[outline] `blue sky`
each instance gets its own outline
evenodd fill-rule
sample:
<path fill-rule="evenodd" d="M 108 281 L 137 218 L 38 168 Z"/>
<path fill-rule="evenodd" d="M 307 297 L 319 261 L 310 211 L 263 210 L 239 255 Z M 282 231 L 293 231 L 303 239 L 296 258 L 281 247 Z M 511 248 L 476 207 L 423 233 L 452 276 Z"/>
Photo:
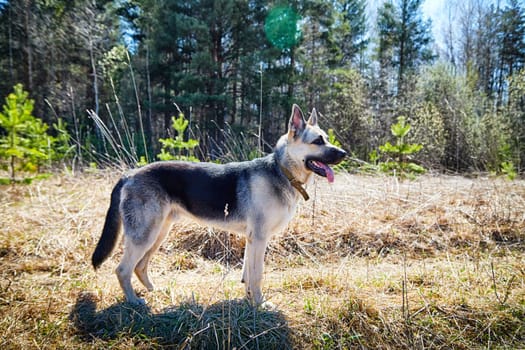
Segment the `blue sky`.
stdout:
<path fill-rule="evenodd" d="M 436 18 L 440 16 L 440 12 L 444 12 L 444 9 L 445 1 L 441 0 L 425 0 L 422 6 L 423 13 L 427 16 L 431 18 Z"/>
<path fill-rule="evenodd" d="M 425 17 L 432 19 L 432 28 L 434 40 L 437 45 L 441 45 L 444 39 L 441 34 L 444 28 L 446 16 L 445 1 L 441 0 L 425 0 L 422 6 L 422 9 Z"/>
<path fill-rule="evenodd" d="M 448 18 L 451 6 L 455 4 L 459 4 L 468 2 L 468 0 L 425 0 L 422 6 L 422 8 L 424 15 L 432 20 L 432 24 L 433 36 L 436 43 L 441 46 L 444 41 L 443 35 L 449 22 Z M 497 4 L 501 8 L 505 8 L 508 4 L 507 0 L 489 0 L 488 3 Z M 458 12 L 452 10 L 452 21 L 457 20 Z"/>

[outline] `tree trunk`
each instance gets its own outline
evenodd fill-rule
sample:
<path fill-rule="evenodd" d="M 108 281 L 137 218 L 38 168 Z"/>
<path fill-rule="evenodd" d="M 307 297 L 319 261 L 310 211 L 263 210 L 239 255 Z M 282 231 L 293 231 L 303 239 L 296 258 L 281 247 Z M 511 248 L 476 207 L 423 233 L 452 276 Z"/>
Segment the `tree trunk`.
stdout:
<path fill-rule="evenodd" d="M 8 7 L 9 24 L 8 25 L 8 38 L 9 44 L 8 42 L 9 48 L 9 67 L 10 83 L 13 84 L 14 82 L 14 78 L 13 57 L 13 48 L 12 27 L 12 5 L 11 3 Z"/>
<path fill-rule="evenodd" d="M 31 7 L 31 0 L 28 0 L 26 4 L 25 19 L 26 41 L 27 65 L 28 83 L 28 87 L 29 91 L 33 91 L 33 58 L 32 43 L 30 23 Z"/>
<path fill-rule="evenodd" d="M 96 64 L 94 56 L 93 42 L 90 34 L 89 43 L 89 49 L 91 66 L 92 70 L 93 80 L 93 88 L 95 107 L 95 114 L 99 116 L 99 101 L 98 80 L 96 67 Z"/>
<path fill-rule="evenodd" d="M 149 63 L 149 46 L 150 45 L 146 44 L 146 74 L 147 84 L 148 106 L 148 110 L 146 123 L 147 143 L 153 147 L 149 150 L 152 154 L 152 155 L 156 153 L 157 149 L 153 145 L 152 139 L 153 139 L 152 115 L 152 100 L 151 81 Z"/>

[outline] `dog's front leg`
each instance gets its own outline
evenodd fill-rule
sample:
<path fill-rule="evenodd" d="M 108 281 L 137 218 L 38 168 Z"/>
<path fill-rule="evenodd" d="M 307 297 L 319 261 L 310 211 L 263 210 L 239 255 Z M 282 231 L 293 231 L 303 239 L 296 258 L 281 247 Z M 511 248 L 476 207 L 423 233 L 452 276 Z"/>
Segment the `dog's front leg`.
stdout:
<path fill-rule="evenodd" d="M 248 252 L 248 237 L 246 240 L 244 255 L 242 270 L 242 274 L 241 283 L 247 283 L 248 281 L 247 270 L 248 262 L 247 262 L 249 257 Z"/>
<path fill-rule="evenodd" d="M 248 297 L 254 305 L 259 305 L 263 303 L 262 282 L 264 270 L 264 261 L 266 246 L 267 248 L 268 239 L 258 232 L 250 232 L 247 237 L 244 261 L 243 276 L 245 284 L 247 298 Z"/>

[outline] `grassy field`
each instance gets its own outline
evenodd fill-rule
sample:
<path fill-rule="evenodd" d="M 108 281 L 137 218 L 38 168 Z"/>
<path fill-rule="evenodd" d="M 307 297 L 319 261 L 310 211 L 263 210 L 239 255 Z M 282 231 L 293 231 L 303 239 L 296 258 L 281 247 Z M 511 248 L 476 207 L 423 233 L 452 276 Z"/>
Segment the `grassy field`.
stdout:
<path fill-rule="evenodd" d="M 111 189 L 119 175 L 106 172 L 60 175 L 28 185 L 0 186 L 0 349 L 125 349 L 134 348 L 215 349 L 525 349 L 525 180 L 507 181 L 503 179 L 441 176 L 424 176 L 415 181 L 398 182 L 394 178 L 338 174 L 333 186 L 320 179 L 308 189 L 312 200 L 301 204 L 296 216 L 284 233 L 273 238 L 266 259 L 264 291 L 271 306 L 254 309 L 243 299 L 244 289 L 240 280 L 244 241 L 241 237 L 188 223 L 178 224 L 152 262 L 152 275 L 158 289 L 148 294 L 135 278 L 133 283 L 148 302 L 148 306 L 136 307 L 124 303 L 114 271 L 121 252 L 120 247 L 96 274 L 90 265 L 90 256 L 99 237 Z"/>

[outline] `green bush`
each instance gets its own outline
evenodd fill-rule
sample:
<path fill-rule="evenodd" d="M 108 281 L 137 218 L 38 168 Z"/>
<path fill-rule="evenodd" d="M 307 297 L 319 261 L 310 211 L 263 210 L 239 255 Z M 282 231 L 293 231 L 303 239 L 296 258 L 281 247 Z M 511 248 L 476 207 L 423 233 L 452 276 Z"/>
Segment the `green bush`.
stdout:
<path fill-rule="evenodd" d="M 424 146 L 418 153 L 417 158 L 423 164 L 430 166 L 438 166 L 443 163 L 445 158 L 446 138 L 446 134 L 445 125 L 441 113 L 432 102 L 423 102 L 416 105 L 410 117 L 407 121 L 411 126 L 410 131 L 406 136 L 405 141 L 409 143 L 416 143 Z"/>
<path fill-rule="evenodd" d="M 65 130 L 65 124 L 60 120 L 55 125 L 58 135 L 56 138 L 48 134 L 48 126 L 40 119 L 32 115 L 34 104 L 34 100 L 28 98 L 28 94 L 20 83 L 14 86 L 14 91 L 7 96 L 0 117 L 0 151 L 0 159 L 2 168 L 9 170 L 10 177 L 9 182 L 15 182 L 17 171 L 36 173 L 40 171 L 41 166 L 48 162 L 63 158 L 69 149 L 69 136 Z M 31 180 L 26 177 L 25 182 Z"/>
<path fill-rule="evenodd" d="M 380 171 L 396 176 L 412 178 L 417 175 L 425 172 L 425 168 L 410 161 L 410 156 L 420 151 L 423 147 L 422 145 L 406 143 L 405 138 L 411 128 L 410 124 L 406 123 L 405 117 L 399 116 L 397 122 L 391 126 L 391 131 L 396 140 L 395 145 L 388 142 L 378 148 L 386 159 L 387 160 L 378 164 Z"/>
<path fill-rule="evenodd" d="M 512 181 L 513 180 L 516 178 L 517 174 L 517 172 L 514 163 L 511 161 L 505 161 L 501 163 L 501 172 L 505 175 L 507 179 Z"/>
<path fill-rule="evenodd" d="M 173 138 L 158 139 L 161 144 L 162 144 L 161 153 L 157 155 L 157 158 L 161 160 L 180 160 L 197 162 L 200 160 L 194 156 L 194 149 L 199 145 L 199 141 L 194 139 L 189 138 L 187 141 L 184 141 L 184 133 L 188 126 L 189 122 L 185 118 L 183 114 L 179 112 L 179 118 L 172 116 L 172 127 L 178 134 Z"/>

